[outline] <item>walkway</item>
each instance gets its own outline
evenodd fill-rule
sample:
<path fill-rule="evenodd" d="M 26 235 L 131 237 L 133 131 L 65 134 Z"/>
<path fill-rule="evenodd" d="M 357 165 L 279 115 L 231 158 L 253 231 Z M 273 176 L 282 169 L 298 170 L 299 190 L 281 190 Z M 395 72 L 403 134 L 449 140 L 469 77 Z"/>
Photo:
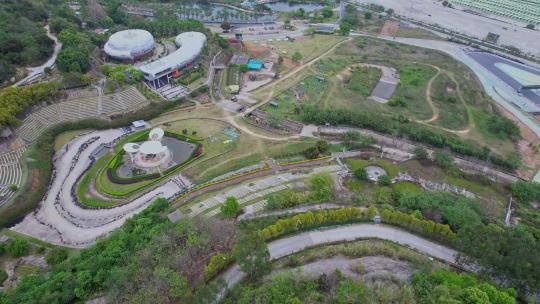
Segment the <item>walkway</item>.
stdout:
<path fill-rule="evenodd" d="M 62 47 L 62 43 L 57 39 L 57 37 L 52 34 L 50 30 L 49 23 L 45 27 L 47 32 L 47 36 L 54 41 L 54 48 L 52 56 L 45 63 L 40 66 L 36 67 L 27 68 L 29 74 L 24 78 L 13 85 L 16 86 L 24 85 L 27 81 L 32 80 L 36 77 L 44 72 L 46 68 L 51 68 L 55 63 L 57 57 Z"/>
<path fill-rule="evenodd" d="M 420 252 L 451 264 L 456 264 L 456 251 L 452 249 L 425 239 L 400 229 L 390 226 L 378 224 L 357 224 L 316 231 L 305 232 L 268 243 L 271 259 L 275 260 L 294 253 L 299 252 L 311 247 L 339 242 L 352 241 L 359 239 L 374 238 L 391 241 L 404 246 L 407 246 Z M 221 275 L 229 288 L 235 285 L 245 278 L 245 274 L 240 269 L 239 264 L 235 264 Z"/>

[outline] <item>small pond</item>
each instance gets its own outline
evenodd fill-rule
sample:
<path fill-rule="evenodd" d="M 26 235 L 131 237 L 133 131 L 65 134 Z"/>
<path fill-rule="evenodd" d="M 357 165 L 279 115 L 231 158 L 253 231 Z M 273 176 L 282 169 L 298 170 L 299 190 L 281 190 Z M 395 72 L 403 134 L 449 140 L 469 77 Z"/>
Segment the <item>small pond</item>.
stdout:
<path fill-rule="evenodd" d="M 282 1 L 278 2 L 271 3 L 265 4 L 274 11 L 279 12 L 286 12 L 295 11 L 301 8 L 305 10 L 307 12 L 312 12 L 312 11 L 321 9 L 326 6 L 324 5 L 326 4 L 312 3 L 290 3 L 286 1 Z"/>
<path fill-rule="evenodd" d="M 195 150 L 196 146 L 195 144 L 179 140 L 175 138 L 169 137 L 164 137 L 162 140 L 162 144 L 168 147 L 172 153 L 173 161 L 174 163 L 179 164 L 189 159 L 193 151 Z"/>

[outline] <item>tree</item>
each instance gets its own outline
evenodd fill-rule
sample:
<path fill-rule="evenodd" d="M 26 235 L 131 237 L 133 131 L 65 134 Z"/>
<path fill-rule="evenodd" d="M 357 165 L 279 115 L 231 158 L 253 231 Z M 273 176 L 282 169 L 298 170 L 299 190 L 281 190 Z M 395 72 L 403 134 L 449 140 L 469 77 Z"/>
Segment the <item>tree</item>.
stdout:
<path fill-rule="evenodd" d="M 222 28 L 224 33 L 228 33 L 229 32 L 231 28 L 231 24 L 229 22 L 225 21 L 221 23 L 221 28 Z"/>
<path fill-rule="evenodd" d="M 6 247 L 7 252 L 11 257 L 16 258 L 24 256 L 28 254 L 29 252 L 29 246 L 28 242 L 24 239 L 20 238 L 15 238 L 8 243 Z"/>
<path fill-rule="evenodd" d="M 298 62 L 302 60 L 303 56 L 299 51 L 296 51 L 292 56 L 292 60 L 296 62 Z"/>
<path fill-rule="evenodd" d="M 371 19 L 373 15 L 372 12 L 365 12 L 364 14 L 364 18 L 367 19 Z"/>
<path fill-rule="evenodd" d="M 60 71 L 67 72 L 74 72 L 85 73 L 90 70 L 91 65 L 89 55 L 87 51 L 81 49 L 73 48 L 67 48 L 61 50 L 57 58 L 56 63 Z"/>
<path fill-rule="evenodd" d="M 270 259 L 270 254 L 267 245 L 262 237 L 259 233 L 250 233 L 244 235 L 239 239 L 235 248 L 235 252 L 236 260 L 240 266 L 241 269 L 247 274 L 250 279 L 254 279 L 259 278 L 267 273 L 271 270 L 272 266 Z"/>
<path fill-rule="evenodd" d="M 233 217 L 237 215 L 238 214 L 240 210 L 240 206 L 236 198 L 232 196 L 228 197 L 227 197 L 224 203 L 221 207 L 220 209 L 222 213 L 223 214 L 228 217 Z"/>
<path fill-rule="evenodd" d="M 333 12 L 331 7 L 330 6 L 326 6 L 320 10 L 321 14 L 324 18 L 329 18 L 333 16 Z"/>
<path fill-rule="evenodd" d="M 362 181 L 366 181 L 368 178 L 368 174 L 365 168 L 362 167 L 354 171 L 355 176 L 358 180 Z"/>
<path fill-rule="evenodd" d="M 351 25 L 347 22 L 343 21 L 345 22 L 341 22 L 340 27 L 340 33 L 344 36 L 348 36 L 350 33 L 351 29 Z"/>
<path fill-rule="evenodd" d="M 420 146 L 418 146 L 414 151 L 415 157 L 419 160 L 427 160 L 429 156 L 427 150 Z"/>

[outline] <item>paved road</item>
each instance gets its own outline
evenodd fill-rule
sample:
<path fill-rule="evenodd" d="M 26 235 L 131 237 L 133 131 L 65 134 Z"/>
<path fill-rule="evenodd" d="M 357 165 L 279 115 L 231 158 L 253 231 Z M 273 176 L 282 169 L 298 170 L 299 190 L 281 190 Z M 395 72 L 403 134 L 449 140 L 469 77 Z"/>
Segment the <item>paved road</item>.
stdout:
<path fill-rule="evenodd" d="M 488 33 L 492 32 L 500 35 L 499 42 L 502 45 L 512 45 L 540 57 L 540 32 L 527 29 L 525 29 L 523 24 L 511 24 L 519 22 L 509 21 L 505 22 L 471 14 L 458 9 L 450 9 L 443 7 L 439 1 L 419 0 L 354 0 L 360 3 L 375 3 L 389 8 L 393 8 L 397 14 L 430 24 L 437 24 L 442 27 L 482 39 L 486 37 Z"/>
<path fill-rule="evenodd" d="M 457 251 L 417 236 L 397 228 L 385 225 L 363 224 L 358 224 L 317 231 L 307 232 L 274 241 L 268 244 L 271 258 L 273 260 L 319 245 L 347 241 L 352 241 L 363 238 L 374 238 L 391 241 L 414 249 L 446 262 L 455 264 Z M 240 269 L 237 263 L 223 273 L 222 277 L 225 281 L 228 287 L 232 287 L 243 279 L 245 275 Z"/>
<path fill-rule="evenodd" d="M 50 32 L 50 29 L 48 23 L 45 27 L 47 31 L 47 36 L 54 41 L 54 50 L 52 56 L 45 63 L 40 66 L 36 67 L 27 68 L 29 74 L 25 78 L 16 83 L 15 86 L 18 86 L 25 83 L 27 81 L 40 74 L 44 73 L 45 68 L 49 68 L 53 66 L 60 51 L 62 47 L 62 43 Z"/>

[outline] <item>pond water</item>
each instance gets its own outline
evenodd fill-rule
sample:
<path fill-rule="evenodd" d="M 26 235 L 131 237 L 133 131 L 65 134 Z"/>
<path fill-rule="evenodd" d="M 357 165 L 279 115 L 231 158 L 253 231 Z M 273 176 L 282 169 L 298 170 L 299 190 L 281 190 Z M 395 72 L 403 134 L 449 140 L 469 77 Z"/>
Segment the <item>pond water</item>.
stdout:
<path fill-rule="evenodd" d="M 295 11 L 301 8 L 305 10 L 307 12 L 312 12 L 312 11 L 321 9 L 325 6 L 324 4 L 310 3 L 290 3 L 285 1 L 281 1 L 279 2 L 269 3 L 265 5 L 269 7 L 274 11 L 279 12 L 286 12 Z"/>
<path fill-rule="evenodd" d="M 196 4 L 192 5 L 179 5 L 175 7 L 177 17 L 181 19 L 193 19 L 208 23 L 220 23 L 226 20 L 231 23 L 238 24 L 274 23 L 275 19 L 275 16 L 264 14 L 256 14 L 252 12 L 237 9 L 220 5 L 199 5 Z"/>

